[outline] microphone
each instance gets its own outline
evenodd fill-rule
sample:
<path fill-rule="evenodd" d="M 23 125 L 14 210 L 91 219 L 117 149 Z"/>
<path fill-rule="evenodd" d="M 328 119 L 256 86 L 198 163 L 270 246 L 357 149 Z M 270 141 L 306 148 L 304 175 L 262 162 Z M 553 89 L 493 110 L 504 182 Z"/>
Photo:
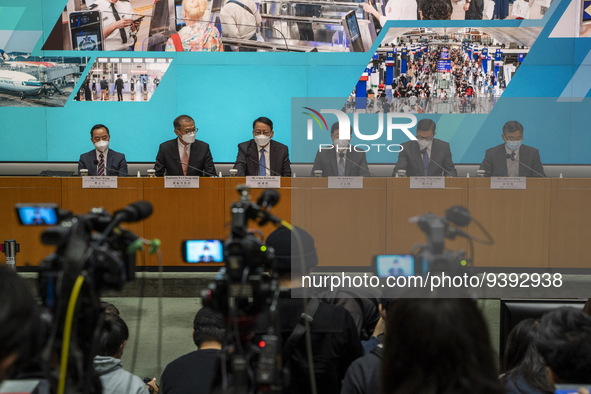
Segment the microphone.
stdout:
<path fill-rule="evenodd" d="M 198 168 L 183 162 L 180 160 L 178 160 L 176 161 L 182 165 L 186 165 L 189 168 L 193 169 L 200 172 L 206 176 L 213 177 L 217 177 L 217 175 L 216 174 L 212 174 L 206 171 L 202 170 Z"/>
<path fill-rule="evenodd" d="M 153 210 L 152 204 L 147 201 L 138 201 L 134 203 L 129 205 L 122 209 L 115 212 L 113 216 L 112 223 L 118 224 L 122 222 L 130 223 L 140 221 L 147 218 L 152 214 Z"/>
<path fill-rule="evenodd" d="M 369 169 L 363 167 L 349 158 L 347 154 L 346 156 L 343 152 L 339 152 L 339 157 L 344 157 L 347 162 L 351 163 L 363 171 L 368 173 L 370 177 L 375 177 L 375 175 L 369 171 Z"/>
<path fill-rule="evenodd" d="M 122 175 L 122 171 L 119 170 L 112 167 L 105 167 L 106 172 L 111 171 L 116 172 L 120 176 L 124 177 L 128 177 L 129 176 L 128 174 Z M 96 158 L 93 162 L 94 165 L 98 165 L 99 162 Z"/>
<path fill-rule="evenodd" d="M 515 158 L 515 152 L 512 153 L 514 154 L 506 154 L 506 159 L 511 159 L 512 161 L 516 161 L 521 165 L 522 165 L 531 171 L 537 174 L 538 176 L 546 178 L 547 176 L 535 170 L 524 163 Z"/>
<path fill-rule="evenodd" d="M 276 190 L 272 189 L 265 189 L 258 199 L 257 201 L 257 205 L 261 206 L 266 209 L 269 209 L 276 205 L 279 201 L 280 197 L 279 193 Z"/>
<path fill-rule="evenodd" d="M 455 175 L 446 169 L 438 163 L 435 161 L 429 156 L 429 159 L 430 163 L 433 163 L 443 171 L 446 175 L 451 177 L 455 177 Z M 423 155 L 427 150 L 427 148 L 423 148 L 425 149 L 420 150 L 421 155 Z"/>
<path fill-rule="evenodd" d="M 244 150 L 240 149 L 240 145 L 239 144 L 239 148 L 244 154 L 245 158 L 251 162 L 256 164 L 258 169 L 259 166 L 260 168 L 260 164 L 259 161 L 255 160 L 250 157 L 251 156 L 249 152 L 245 152 Z M 282 175 L 274 171 L 268 167 L 266 166 L 262 166 L 270 173 L 275 176 L 281 176 Z M 249 144 L 249 148 L 254 143 L 253 140 L 250 140 Z"/>

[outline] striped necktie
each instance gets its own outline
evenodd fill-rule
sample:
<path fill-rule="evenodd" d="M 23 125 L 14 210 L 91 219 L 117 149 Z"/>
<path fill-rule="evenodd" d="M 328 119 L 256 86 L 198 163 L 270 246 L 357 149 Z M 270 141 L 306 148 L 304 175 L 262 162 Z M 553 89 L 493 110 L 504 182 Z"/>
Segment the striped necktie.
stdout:
<path fill-rule="evenodd" d="M 105 169 L 104 154 L 102 153 L 100 153 L 99 158 L 100 158 L 98 166 L 98 170 L 97 172 L 98 176 L 105 176 Z"/>

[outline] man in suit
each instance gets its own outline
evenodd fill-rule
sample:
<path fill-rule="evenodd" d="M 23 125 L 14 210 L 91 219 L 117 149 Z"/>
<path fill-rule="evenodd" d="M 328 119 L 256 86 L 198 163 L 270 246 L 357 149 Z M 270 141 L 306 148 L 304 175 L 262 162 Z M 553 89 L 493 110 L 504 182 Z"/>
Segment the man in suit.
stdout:
<path fill-rule="evenodd" d="M 237 176 L 274 176 L 291 177 L 291 170 L 288 150 L 288 146 L 272 140 L 274 134 L 273 127 L 273 123 L 269 118 L 263 117 L 259 117 L 253 123 L 253 139 L 239 144 L 237 158 L 233 168 L 238 170 Z"/>
<path fill-rule="evenodd" d="M 371 176 L 369 171 L 365 152 L 356 152 L 350 145 L 350 140 L 339 139 L 339 123 L 337 122 L 331 126 L 331 136 L 333 148 L 327 149 L 319 149 L 316 156 L 312 171 L 313 177 L 316 170 L 321 170 L 323 176 L 362 176 L 366 177 Z"/>
<path fill-rule="evenodd" d="M 124 177 L 128 175 L 128 167 L 124 154 L 109 149 L 110 137 L 109 129 L 104 125 L 98 124 L 93 126 L 90 132 L 92 141 L 95 147 L 95 149 L 81 155 L 78 164 L 78 173 L 82 169 L 87 169 L 90 176 L 119 176 Z"/>
<path fill-rule="evenodd" d="M 518 121 L 508 121 L 503 127 L 502 137 L 505 143 L 489 149 L 486 152 L 485 157 L 479 169 L 485 171 L 485 176 L 505 177 L 508 176 L 514 177 L 518 176 L 523 177 L 546 177 L 540 158 L 539 151 L 535 148 L 528 146 L 522 144 L 523 140 L 523 127 Z"/>
<path fill-rule="evenodd" d="M 154 168 L 156 176 L 162 176 L 166 175 L 173 176 L 216 176 L 216 171 L 208 143 L 203 142 L 195 139 L 197 131 L 194 121 L 190 116 L 182 115 L 173 120 L 174 132 L 178 137 L 161 144 L 158 151 Z"/>
<path fill-rule="evenodd" d="M 436 127 L 435 121 L 428 119 L 423 119 L 418 122 L 416 135 L 417 141 L 408 141 L 402 144 L 403 151 L 399 152 L 398 161 L 395 166 L 393 176 L 395 176 L 399 170 L 406 170 L 406 176 L 458 176 L 453 161 L 449 143 L 434 138 Z"/>

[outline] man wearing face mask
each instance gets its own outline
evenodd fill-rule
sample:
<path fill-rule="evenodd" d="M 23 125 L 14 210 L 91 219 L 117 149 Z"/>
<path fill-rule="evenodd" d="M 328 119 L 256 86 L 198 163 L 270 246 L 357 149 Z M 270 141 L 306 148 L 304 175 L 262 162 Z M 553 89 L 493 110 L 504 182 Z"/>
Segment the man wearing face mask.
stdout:
<path fill-rule="evenodd" d="M 396 176 L 399 170 L 406 170 L 406 176 L 458 176 L 453 161 L 449 143 L 434 138 L 436 127 L 435 121 L 428 119 L 423 119 L 418 122 L 416 135 L 417 141 L 408 141 L 402 144 L 403 151 L 399 152 L 398 159 L 394 169 L 393 176 Z"/>
<path fill-rule="evenodd" d="M 317 152 L 311 175 L 314 176 L 316 170 L 321 170 L 323 176 L 360 176 L 367 177 L 371 176 L 369 171 L 365 152 L 358 152 L 350 146 L 350 140 L 343 139 L 339 139 L 339 123 L 337 122 L 331 126 L 331 136 L 333 148 L 325 149 L 323 148 Z"/>
<path fill-rule="evenodd" d="M 237 176 L 273 176 L 292 177 L 288 150 L 287 146 L 271 139 L 274 134 L 273 127 L 273 123 L 269 118 L 263 117 L 259 117 L 253 123 L 253 139 L 239 144 L 237 158 L 233 168 L 238 170 Z"/>
<path fill-rule="evenodd" d="M 523 127 L 518 121 L 508 121 L 503 127 L 502 137 L 505 143 L 489 149 L 486 152 L 485 157 L 479 169 L 484 170 L 487 177 L 493 176 L 528 177 L 546 177 L 538 150 L 529 146 L 523 145 Z"/>
<path fill-rule="evenodd" d="M 124 154 L 115 151 L 109 148 L 110 138 L 109 129 L 104 125 L 98 124 L 93 126 L 90 132 L 91 136 L 91 140 L 95 147 L 95 149 L 81 155 L 78 164 L 78 173 L 82 169 L 87 169 L 90 176 L 117 176 L 124 177 L 128 175 L 128 167 Z"/>
<path fill-rule="evenodd" d="M 216 171 L 208 143 L 196 140 L 196 134 L 198 130 L 195 126 L 194 120 L 190 116 L 182 115 L 173 120 L 174 132 L 177 138 L 165 142 L 161 144 L 158 151 L 154 168 L 156 176 L 162 176 L 166 175 L 171 176 L 216 176 Z"/>

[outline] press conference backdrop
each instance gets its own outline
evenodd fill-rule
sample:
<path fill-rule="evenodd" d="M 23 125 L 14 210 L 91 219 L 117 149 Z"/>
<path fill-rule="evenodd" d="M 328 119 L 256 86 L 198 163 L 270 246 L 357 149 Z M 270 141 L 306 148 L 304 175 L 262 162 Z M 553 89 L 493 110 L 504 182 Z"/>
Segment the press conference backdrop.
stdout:
<path fill-rule="evenodd" d="M 290 133 L 306 131 L 291 130 L 292 97 L 347 97 L 354 88 L 373 53 L 198 53 L 40 51 L 64 8 L 66 0 L 3 0 L 0 9 L 0 48 L 7 51 L 25 36 L 33 42 L 30 52 L 37 56 L 89 56 L 87 72 L 98 57 L 116 57 L 173 58 L 151 100 L 131 102 L 77 102 L 71 97 L 63 108 L 5 106 L 0 101 L 0 161 L 76 161 L 81 153 L 90 150 L 89 129 L 96 123 L 105 123 L 111 130 L 111 147 L 126 154 L 128 161 L 153 161 L 160 142 L 174 138 L 172 120 L 179 114 L 193 115 L 199 130 L 197 138 L 210 143 L 215 162 L 233 162 L 236 156 L 236 144 L 251 137 L 252 121 L 259 116 L 267 116 L 275 122 L 275 139 L 290 146 Z M 539 148 L 544 164 L 587 164 L 591 148 L 589 126 L 591 75 L 591 38 L 579 37 L 574 9 L 580 5 L 580 1 L 554 0 L 542 20 L 448 21 L 412 21 L 390 22 L 376 41 L 380 41 L 388 27 L 502 27 L 541 26 L 542 30 L 508 88 L 489 114 L 420 114 L 417 118 L 430 117 L 436 121 L 439 138 L 450 142 L 456 163 L 479 163 L 487 148 L 501 143 L 501 126 L 508 120 L 519 120 L 525 127 L 525 143 Z M 395 162 L 396 155 L 370 155 L 369 162 Z M 292 153 L 292 162 L 310 161 L 310 153 L 296 151 Z M 405 142 L 401 136 L 396 143 Z"/>

